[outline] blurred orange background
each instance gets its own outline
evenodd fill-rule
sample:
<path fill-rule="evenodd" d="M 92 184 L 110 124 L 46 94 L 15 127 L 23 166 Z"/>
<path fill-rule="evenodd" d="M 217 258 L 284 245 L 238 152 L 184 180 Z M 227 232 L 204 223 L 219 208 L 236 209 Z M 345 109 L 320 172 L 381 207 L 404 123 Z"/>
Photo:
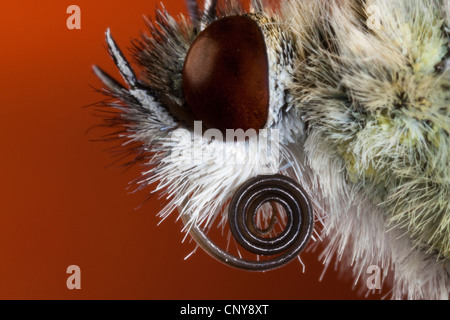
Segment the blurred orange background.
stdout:
<path fill-rule="evenodd" d="M 1 95 L 0 116 L 1 173 L 0 208 L 0 299 L 312 299 L 359 299 L 350 279 L 340 279 L 334 270 L 328 270 L 322 282 L 318 280 L 323 269 L 317 253 L 311 252 L 302 255 L 307 271 L 296 261 L 281 269 L 265 273 L 249 273 L 226 267 L 199 250 L 188 259 L 183 260 L 196 246 L 192 243 L 182 243 L 181 222 L 176 222 L 176 213 L 157 227 L 160 202 L 155 198 L 136 211 L 146 193 L 127 194 L 125 187 L 140 173 L 137 167 L 124 173 L 120 170 L 105 167 L 113 161 L 109 154 L 101 151 L 110 146 L 90 141 L 103 132 L 86 133 L 99 119 L 92 116 L 92 109 L 82 107 L 104 99 L 93 89 L 102 87 L 90 68 L 96 63 L 109 73 L 119 78 L 105 47 L 104 32 L 108 26 L 122 49 L 129 48 L 130 40 L 146 29 L 142 14 L 153 16 L 157 1 L 147 0 L 124 1 L 86 0 L 63 1 L 59 0 L 4 2 L 0 11 L 1 67 L 0 90 Z M 69 290 L 66 286 L 66 267 L 77 264 L 81 269 L 81 290 Z M 67 7 L 73 3 L 81 8 L 81 30 L 67 30 Z M 184 0 L 164 1 L 165 8 L 173 14 L 186 13 Z M 368 297 L 377 300 L 381 293 Z"/>

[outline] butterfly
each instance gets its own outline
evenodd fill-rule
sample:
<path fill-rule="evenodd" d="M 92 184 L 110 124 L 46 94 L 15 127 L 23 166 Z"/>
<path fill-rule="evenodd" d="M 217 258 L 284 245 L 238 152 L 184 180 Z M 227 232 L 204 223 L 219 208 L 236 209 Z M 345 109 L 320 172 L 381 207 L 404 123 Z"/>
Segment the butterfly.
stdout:
<path fill-rule="evenodd" d="M 352 270 L 356 283 L 369 266 L 379 266 L 383 271 L 383 282 L 390 282 L 393 299 L 448 299 L 450 286 L 450 139 L 450 0 L 341 0 L 284 0 L 275 8 L 263 1 L 253 0 L 248 12 L 238 0 L 206 0 L 202 9 L 195 0 L 186 0 L 190 17 L 173 18 L 165 9 L 157 10 L 156 21 L 148 21 L 148 33 L 133 41 L 132 55 L 140 70 L 137 75 L 108 30 L 106 36 L 109 52 L 125 83 L 120 83 L 97 66 L 93 69 L 104 85 L 103 93 L 112 99 L 105 106 L 111 113 L 104 124 L 117 129 L 114 134 L 123 153 L 133 157 L 130 163 L 143 163 L 145 168 L 136 183 L 138 190 L 157 183 L 153 192 L 167 198 L 167 205 L 158 213 L 162 220 L 177 209 L 187 231 L 203 249 L 222 262 L 244 270 L 263 271 L 279 267 L 296 258 L 305 247 L 322 241 L 327 245 L 318 255 L 327 266 L 336 254 L 342 270 Z M 239 248 L 257 257 L 251 261 L 219 247 L 208 235 L 214 225 L 222 227 Z"/>

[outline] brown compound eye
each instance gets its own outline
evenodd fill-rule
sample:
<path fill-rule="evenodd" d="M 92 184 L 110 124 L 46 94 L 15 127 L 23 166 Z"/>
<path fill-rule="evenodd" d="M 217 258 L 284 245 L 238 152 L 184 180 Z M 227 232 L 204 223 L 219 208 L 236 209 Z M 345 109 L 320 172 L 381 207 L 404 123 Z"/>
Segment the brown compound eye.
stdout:
<path fill-rule="evenodd" d="M 200 33 L 192 45 L 185 60 L 183 71 L 183 88 L 188 107 L 197 119 L 203 121 L 203 127 L 220 129 L 224 134 L 226 129 L 253 129 L 258 130 L 264 127 L 267 121 L 269 109 L 269 65 L 263 33 L 255 21 L 248 17 L 240 16 L 233 16 L 224 18 L 213 23 Z"/>

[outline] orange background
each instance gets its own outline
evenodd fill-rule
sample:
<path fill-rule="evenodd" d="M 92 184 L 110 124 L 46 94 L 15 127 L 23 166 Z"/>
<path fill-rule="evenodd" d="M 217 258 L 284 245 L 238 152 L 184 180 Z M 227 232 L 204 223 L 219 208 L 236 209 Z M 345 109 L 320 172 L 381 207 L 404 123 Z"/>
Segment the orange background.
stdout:
<path fill-rule="evenodd" d="M 194 249 L 194 243 L 182 243 L 181 222 L 175 222 L 175 214 L 157 227 L 160 204 L 154 199 L 139 210 L 135 210 L 145 197 L 145 192 L 130 195 L 123 189 L 139 174 L 138 167 L 126 172 L 106 167 L 111 161 L 110 154 L 101 151 L 109 145 L 88 141 L 97 138 L 102 132 L 85 133 L 100 120 L 92 116 L 92 109 L 82 107 L 104 99 L 92 87 L 102 87 L 90 68 L 95 63 L 117 77 L 117 72 L 107 53 L 103 32 L 109 27 L 121 48 L 129 47 L 130 40 L 144 30 L 143 13 L 154 17 L 155 0 L 108 0 L 41 1 L 3 1 L 0 12 L 1 66 L 0 89 L 0 144 L 1 148 L 0 221 L 0 299 L 341 299 L 360 298 L 352 288 L 351 280 L 340 280 L 333 270 L 328 271 L 323 281 L 317 281 L 324 267 L 317 260 L 317 253 L 302 254 L 307 268 L 303 275 L 300 263 L 294 262 L 281 269 L 265 273 L 248 273 L 224 266 L 200 251 L 185 261 L 184 257 Z M 66 9 L 71 3 L 81 7 L 82 30 L 66 29 Z M 73 264 L 81 267 L 81 290 L 68 290 L 66 286 L 66 268 Z M 165 1 L 166 9 L 172 13 L 186 12 L 183 0 Z"/>

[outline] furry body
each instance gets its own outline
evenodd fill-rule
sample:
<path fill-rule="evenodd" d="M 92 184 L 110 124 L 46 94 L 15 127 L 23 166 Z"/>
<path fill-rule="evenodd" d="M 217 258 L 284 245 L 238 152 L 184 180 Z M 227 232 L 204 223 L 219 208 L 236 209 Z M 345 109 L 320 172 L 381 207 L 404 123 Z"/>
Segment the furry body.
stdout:
<path fill-rule="evenodd" d="M 450 77 L 449 46 L 450 4 L 449 0 L 396 0 L 338 1 L 296 0 L 282 2 L 280 11 L 274 12 L 255 1 L 250 15 L 259 25 L 265 36 L 270 72 L 270 114 L 264 133 L 270 142 L 276 129 L 280 132 L 280 164 L 265 150 L 248 150 L 248 144 L 206 139 L 196 136 L 182 90 L 182 71 L 184 59 L 197 34 L 211 22 L 225 16 L 246 14 L 238 2 L 228 1 L 218 7 L 218 15 L 214 15 L 215 1 L 210 2 L 203 15 L 190 0 L 192 21 L 182 18 L 177 21 L 165 12 L 158 12 L 157 22 L 149 24 L 151 35 L 143 37 L 134 44 L 133 55 L 142 68 L 139 78 L 129 67 L 108 32 L 107 39 L 113 57 L 129 87 L 124 88 L 96 67 L 96 72 L 108 88 L 106 92 L 119 100 L 108 106 L 119 109 L 118 115 L 107 120 L 109 125 L 127 128 L 116 137 L 126 142 L 125 151 L 137 155 L 133 161 L 142 160 L 149 167 L 138 182 L 139 189 L 159 181 L 155 191 L 167 196 L 168 204 L 159 214 L 163 218 L 177 208 L 190 216 L 192 224 L 210 226 L 218 218 L 223 224 L 226 220 L 223 208 L 240 185 L 254 176 L 281 172 L 298 180 L 311 196 L 316 215 L 323 224 L 322 236 L 328 244 L 321 256 L 327 266 L 335 253 L 339 256 L 341 270 L 352 268 L 356 282 L 371 264 L 384 269 L 384 275 L 392 274 L 392 298 L 431 299 L 448 299 L 450 286 L 450 171 L 449 167 L 450 139 Z M 223 163 L 216 154 L 235 154 L 239 162 Z M 192 149 L 201 150 L 201 159 L 193 158 Z"/>

